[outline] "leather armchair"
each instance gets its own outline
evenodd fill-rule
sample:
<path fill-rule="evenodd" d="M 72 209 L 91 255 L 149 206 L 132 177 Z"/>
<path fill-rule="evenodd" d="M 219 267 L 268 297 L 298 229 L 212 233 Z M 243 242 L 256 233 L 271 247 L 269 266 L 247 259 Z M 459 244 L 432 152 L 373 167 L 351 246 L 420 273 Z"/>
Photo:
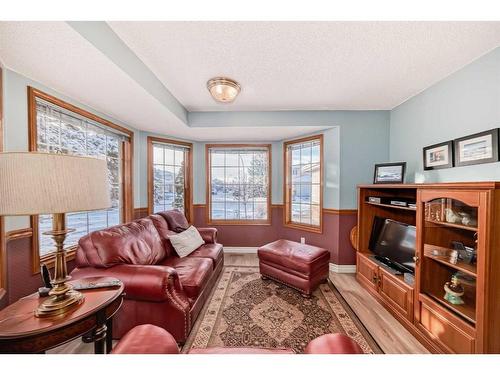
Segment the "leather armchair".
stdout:
<path fill-rule="evenodd" d="M 127 333 L 118 343 L 112 351 L 112 354 L 180 354 L 179 349 L 174 338 L 170 333 L 163 329 L 152 325 L 143 325 L 136 327 Z M 342 334 L 337 333 L 323 335 L 311 341 L 305 349 L 304 354 L 363 354 L 362 350 L 356 342 L 347 336 Z M 193 348 L 187 354 L 294 354 L 293 350 L 286 348 L 279 348 L 227 347 L 217 347 L 213 348 L 199 349 Z"/>

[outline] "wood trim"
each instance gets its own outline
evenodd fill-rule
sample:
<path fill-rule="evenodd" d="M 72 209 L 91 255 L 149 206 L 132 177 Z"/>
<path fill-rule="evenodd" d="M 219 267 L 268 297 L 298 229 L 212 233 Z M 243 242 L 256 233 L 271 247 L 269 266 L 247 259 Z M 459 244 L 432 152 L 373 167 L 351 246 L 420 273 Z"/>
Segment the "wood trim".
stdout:
<path fill-rule="evenodd" d="M 9 231 L 5 233 L 5 239 L 7 243 L 11 241 L 24 238 L 28 238 L 32 237 L 33 233 L 33 232 L 32 228 L 23 228 L 21 229 L 20 229 Z"/>
<path fill-rule="evenodd" d="M 27 90 L 28 98 L 28 131 L 29 151 L 37 151 L 37 134 L 36 111 L 36 98 L 42 99 L 64 109 L 72 112 L 127 135 L 129 139 L 122 142 L 122 168 L 123 172 L 122 185 L 122 193 L 123 209 L 122 214 L 123 222 L 127 222 L 133 220 L 133 154 L 134 132 L 128 129 L 55 97 L 32 87 L 28 86 Z M 32 270 L 34 274 L 39 273 L 41 262 L 45 263 L 49 266 L 53 264 L 53 260 L 50 255 L 40 258 L 39 254 L 38 227 L 38 215 L 31 215 L 30 220 L 32 231 Z M 74 252 L 73 247 L 67 248 L 67 260 L 74 258 Z"/>
<path fill-rule="evenodd" d="M 206 204 L 207 208 L 206 213 L 206 223 L 210 225 L 271 225 L 272 221 L 271 203 L 272 199 L 272 144 L 205 144 L 205 159 L 206 181 Z M 267 220 L 212 220 L 211 217 L 211 167 L 209 155 L 209 150 L 212 148 L 253 148 L 266 148 L 268 152 L 268 175 L 267 198 L 267 212 L 268 216 Z"/>
<path fill-rule="evenodd" d="M 158 143 L 180 145 L 188 148 L 188 160 L 185 166 L 185 176 L 187 177 L 184 182 L 185 208 L 185 215 L 189 223 L 192 223 L 194 219 L 192 202 L 193 198 L 193 144 L 191 143 L 172 139 L 149 136 L 147 138 L 147 178 L 148 206 L 147 205 L 148 214 L 153 214 L 153 144 L 154 142 Z"/>
<path fill-rule="evenodd" d="M 206 204 L 193 204 L 193 208 L 205 208 L 206 206 Z"/>
<path fill-rule="evenodd" d="M 323 210 L 323 214 L 336 215 L 357 215 L 358 210 L 356 209 L 328 209 L 324 208 Z"/>
<path fill-rule="evenodd" d="M 134 208 L 133 213 L 133 220 L 136 220 L 143 217 L 148 216 L 148 207 L 141 207 L 137 208 Z"/>
<path fill-rule="evenodd" d="M 292 140 L 283 143 L 283 172 L 284 176 L 283 183 L 284 210 L 283 221 L 284 221 L 283 226 L 303 230 L 316 233 L 323 233 L 323 215 L 324 211 L 323 206 L 323 191 L 324 185 L 323 181 L 324 177 L 324 147 L 323 134 L 310 136 Z M 318 226 L 307 225 L 299 223 L 295 223 L 291 221 L 291 192 L 292 186 L 288 183 L 289 175 L 289 169 L 291 156 L 287 151 L 288 146 L 299 143 L 311 141 L 315 141 L 319 139 L 320 145 L 320 212 L 319 219 L 320 223 Z"/>
<path fill-rule="evenodd" d="M 285 206 L 282 204 L 271 204 L 271 208 L 274 209 L 281 209 Z"/>

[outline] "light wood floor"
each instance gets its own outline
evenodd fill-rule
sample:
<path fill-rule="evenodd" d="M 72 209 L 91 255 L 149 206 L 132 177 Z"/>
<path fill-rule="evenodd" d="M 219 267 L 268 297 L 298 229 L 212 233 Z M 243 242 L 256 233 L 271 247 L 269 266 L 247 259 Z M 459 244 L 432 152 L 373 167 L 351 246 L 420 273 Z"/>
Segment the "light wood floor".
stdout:
<path fill-rule="evenodd" d="M 361 286 L 356 280 L 353 274 L 339 274 L 330 272 L 330 279 L 356 314 L 362 323 L 385 353 L 391 354 L 400 353 L 429 353 L 396 319 L 365 290 Z M 86 354 L 93 353 L 93 344 L 84 344 L 79 338 L 50 351 L 47 353 L 72 353 L 77 354 L 84 353 Z M 229 254 L 225 253 L 225 265 L 244 266 L 258 266 L 258 260 L 256 254 Z"/>

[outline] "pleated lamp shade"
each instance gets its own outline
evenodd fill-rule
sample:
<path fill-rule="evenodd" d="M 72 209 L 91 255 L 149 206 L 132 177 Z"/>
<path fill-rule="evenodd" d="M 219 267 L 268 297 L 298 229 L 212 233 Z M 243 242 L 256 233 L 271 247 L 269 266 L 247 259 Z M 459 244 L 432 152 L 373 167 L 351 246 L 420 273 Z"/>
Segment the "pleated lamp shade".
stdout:
<path fill-rule="evenodd" d="M 0 154 L 0 216 L 23 215 L 63 213 L 104 209 L 111 207 L 106 161 L 96 158 L 32 152 L 7 152 Z"/>

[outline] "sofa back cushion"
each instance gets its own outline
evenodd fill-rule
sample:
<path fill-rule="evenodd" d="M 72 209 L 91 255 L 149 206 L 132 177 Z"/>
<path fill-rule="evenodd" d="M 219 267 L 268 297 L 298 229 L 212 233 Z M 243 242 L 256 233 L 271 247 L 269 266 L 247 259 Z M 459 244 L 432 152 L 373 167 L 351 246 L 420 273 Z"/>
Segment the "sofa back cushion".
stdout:
<path fill-rule="evenodd" d="M 155 214 L 147 216 L 153 223 L 160 236 L 165 252 L 166 257 L 176 256 L 175 250 L 172 245 L 169 239 L 170 235 L 176 235 L 177 233 L 169 229 L 166 219 L 162 216 L 158 214 Z"/>
<path fill-rule="evenodd" d="M 189 224 L 185 216 L 181 211 L 175 209 L 157 213 L 162 216 L 166 221 L 170 230 L 175 232 L 180 233 L 189 228 Z"/>
<path fill-rule="evenodd" d="M 90 266 L 100 268 L 107 268 L 119 264 L 153 265 L 159 262 L 165 257 L 166 253 L 161 238 L 155 226 L 150 218 L 143 218 L 129 223 L 93 232 L 81 238 L 79 244 L 77 251 L 76 263 L 77 267 L 86 267 Z"/>

